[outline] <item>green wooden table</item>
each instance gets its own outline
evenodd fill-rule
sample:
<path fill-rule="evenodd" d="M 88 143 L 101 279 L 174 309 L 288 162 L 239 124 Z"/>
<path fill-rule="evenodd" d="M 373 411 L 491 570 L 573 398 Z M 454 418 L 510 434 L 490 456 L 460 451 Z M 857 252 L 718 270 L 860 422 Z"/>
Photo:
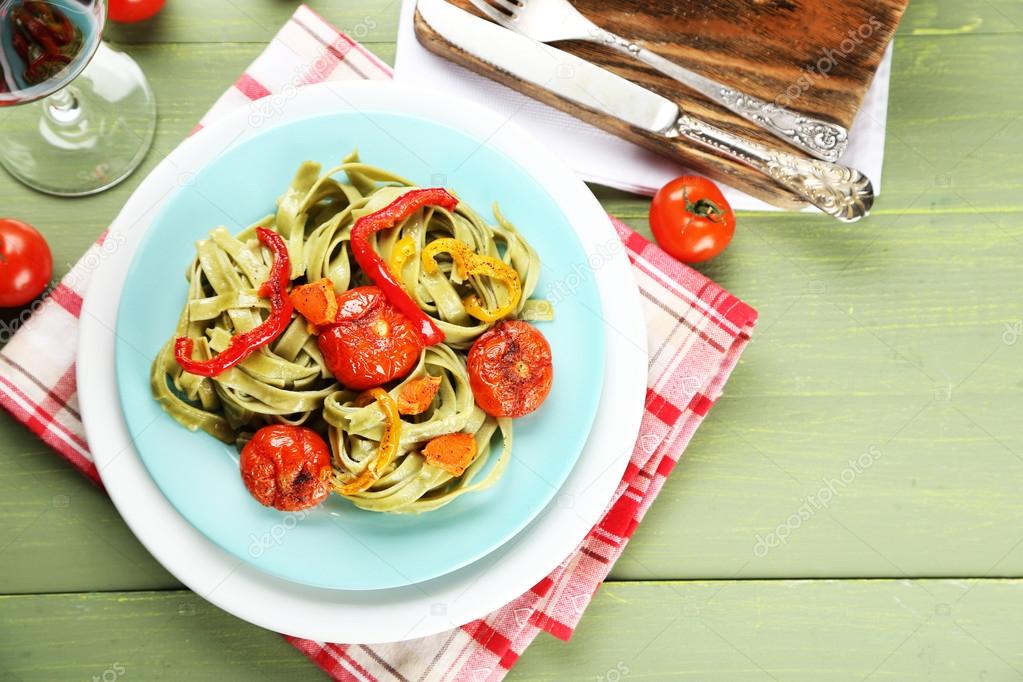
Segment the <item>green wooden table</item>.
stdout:
<path fill-rule="evenodd" d="M 514 680 L 721 679 L 891 679 L 1023 679 L 1023 417 L 1023 87 L 1023 4 L 1018 0 L 913 0 L 896 39 L 883 193 L 871 218 L 852 227 L 806 215 L 742 215 L 732 248 L 703 271 L 760 310 L 761 325 L 729 385 L 568 646 L 542 636 L 509 676 Z M 322 674 L 276 635 L 230 617 L 183 588 L 135 540 L 106 497 L 10 418 L 0 426 L 0 680 L 128 679 L 321 679 Z M 154 148 L 142 170 L 116 190 L 78 201 L 43 198 L 0 174 L 0 212 L 32 222 L 46 232 L 61 275 L 104 228 L 144 175 L 185 135 L 208 106 L 258 52 L 296 6 L 285 0 L 171 0 L 159 19 L 142 27 L 113 27 L 109 37 L 141 62 L 159 97 L 160 121 Z M 312 7 L 392 62 L 399 0 L 312 0 Z M 647 234 L 647 199 L 594 187 L 606 209 Z"/>

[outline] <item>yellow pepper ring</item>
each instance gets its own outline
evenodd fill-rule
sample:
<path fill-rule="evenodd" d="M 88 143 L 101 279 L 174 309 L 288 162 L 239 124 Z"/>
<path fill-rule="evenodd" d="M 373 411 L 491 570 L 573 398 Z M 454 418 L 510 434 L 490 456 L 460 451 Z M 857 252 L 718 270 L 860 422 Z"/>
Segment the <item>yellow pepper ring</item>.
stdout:
<path fill-rule="evenodd" d="M 402 277 L 402 272 L 408 259 L 415 254 L 416 248 L 415 240 L 410 236 L 405 236 L 398 241 L 394 246 L 391 253 L 388 266 L 395 277 L 400 281 Z"/>
<path fill-rule="evenodd" d="M 461 278 L 466 278 L 470 259 L 476 254 L 469 245 L 457 239 L 448 237 L 436 239 L 424 248 L 421 258 L 422 267 L 427 274 L 435 274 L 439 268 L 435 260 L 436 255 L 443 253 L 449 253 Z"/>
<path fill-rule="evenodd" d="M 362 407 L 375 400 L 385 416 L 385 424 L 376 456 L 358 476 L 336 489 L 341 495 L 353 495 L 368 489 L 385 471 L 392 463 L 398 450 L 402 423 L 399 415 L 397 403 L 387 392 L 380 388 L 373 388 L 366 391 L 355 399 L 355 406 Z"/>
<path fill-rule="evenodd" d="M 434 256 L 442 252 L 450 253 L 459 276 L 463 279 L 475 275 L 483 276 L 498 280 L 504 284 L 508 294 L 508 302 L 492 311 L 484 307 L 476 294 L 467 295 L 462 301 L 467 313 L 484 322 L 494 322 L 512 313 L 518 304 L 521 297 L 521 283 L 517 272 L 507 264 L 497 258 L 476 253 L 465 243 L 454 238 L 440 238 L 427 245 L 422 254 L 422 265 L 425 272 L 432 274 L 439 270 Z"/>

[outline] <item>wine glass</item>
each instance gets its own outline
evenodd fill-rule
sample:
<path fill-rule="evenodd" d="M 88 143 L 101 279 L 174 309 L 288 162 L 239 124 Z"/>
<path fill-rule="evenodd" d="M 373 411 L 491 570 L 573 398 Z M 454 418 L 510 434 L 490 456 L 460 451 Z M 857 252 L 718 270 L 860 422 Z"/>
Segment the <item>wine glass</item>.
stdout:
<path fill-rule="evenodd" d="M 106 0 L 0 0 L 0 163 L 12 176 L 34 189 L 59 196 L 78 196 L 100 192 L 123 180 L 139 165 L 152 142 L 156 120 L 155 97 L 141 69 L 130 57 L 107 46 L 100 40 L 106 14 Z"/>

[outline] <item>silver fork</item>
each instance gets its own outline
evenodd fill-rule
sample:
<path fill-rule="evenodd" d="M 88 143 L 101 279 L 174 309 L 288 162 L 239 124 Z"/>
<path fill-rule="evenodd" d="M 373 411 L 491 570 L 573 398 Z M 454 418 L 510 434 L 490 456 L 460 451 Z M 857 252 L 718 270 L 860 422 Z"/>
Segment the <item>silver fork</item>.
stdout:
<path fill-rule="evenodd" d="M 598 26 L 581 14 L 566 0 L 470 0 L 475 7 L 498 24 L 543 43 L 565 40 L 583 40 L 606 45 L 640 60 L 785 141 L 822 160 L 836 162 L 848 144 L 848 133 L 844 127 L 793 111 L 731 88 L 676 64 L 657 54 Z"/>

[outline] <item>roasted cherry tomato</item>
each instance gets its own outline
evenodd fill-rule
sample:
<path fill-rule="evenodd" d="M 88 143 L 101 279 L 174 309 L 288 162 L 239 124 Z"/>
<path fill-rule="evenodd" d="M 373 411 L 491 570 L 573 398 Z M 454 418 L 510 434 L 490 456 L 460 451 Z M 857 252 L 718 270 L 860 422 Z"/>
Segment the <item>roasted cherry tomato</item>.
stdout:
<path fill-rule="evenodd" d="M 254 498 L 262 504 L 283 511 L 297 511 L 315 506 L 327 497 L 331 489 L 332 470 L 330 452 L 326 443 L 316 432 L 308 428 L 290 425 L 270 425 L 259 429 L 244 447 L 239 461 L 243 482 Z"/>
<path fill-rule="evenodd" d="M 372 388 L 407 375 L 416 365 L 422 350 L 422 340 L 410 320 L 388 302 L 379 287 L 367 286 L 349 290 L 337 296 L 338 311 L 334 324 L 322 331 L 318 337 L 318 343 L 328 369 L 346 387 L 357 390 Z"/>
<path fill-rule="evenodd" d="M 655 239 L 664 250 L 681 261 L 688 263 L 700 262 L 715 257 L 723 251 L 731 240 L 735 229 L 735 215 L 716 184 L 705 178 L 696 176 L 681 176 L 667 183 L 655 194 L 650 207 L 649 222 Z"/>
<path fill-rule="evenodd" d="M 143 21 L 152 17 L 160 11 L 165 4 L 165 0 L 108 0 L 108 18 L 113 21 L 123 23 L 131 23 Z"/>
<path fill-rule="evenodd" d="M 542 333 L 527 323 L 515 319 L 500 323 L 477 339 L 471 348 L 466 361 L 471 387 L 477 404 L 487 413 L 496 417 L 520 417 L 537 409 L 546 398 L 552 385 L 553 373 L 551 349 Z"/>
<path fill-rule="evenodd" d="M 28 303 L 41 294 L 52 278 L 52 258 L 50 250 L 43 236 L 33 227 L 25 223 L 14 219 L 0 218 L 0 307 L 15 307 Z"/>

